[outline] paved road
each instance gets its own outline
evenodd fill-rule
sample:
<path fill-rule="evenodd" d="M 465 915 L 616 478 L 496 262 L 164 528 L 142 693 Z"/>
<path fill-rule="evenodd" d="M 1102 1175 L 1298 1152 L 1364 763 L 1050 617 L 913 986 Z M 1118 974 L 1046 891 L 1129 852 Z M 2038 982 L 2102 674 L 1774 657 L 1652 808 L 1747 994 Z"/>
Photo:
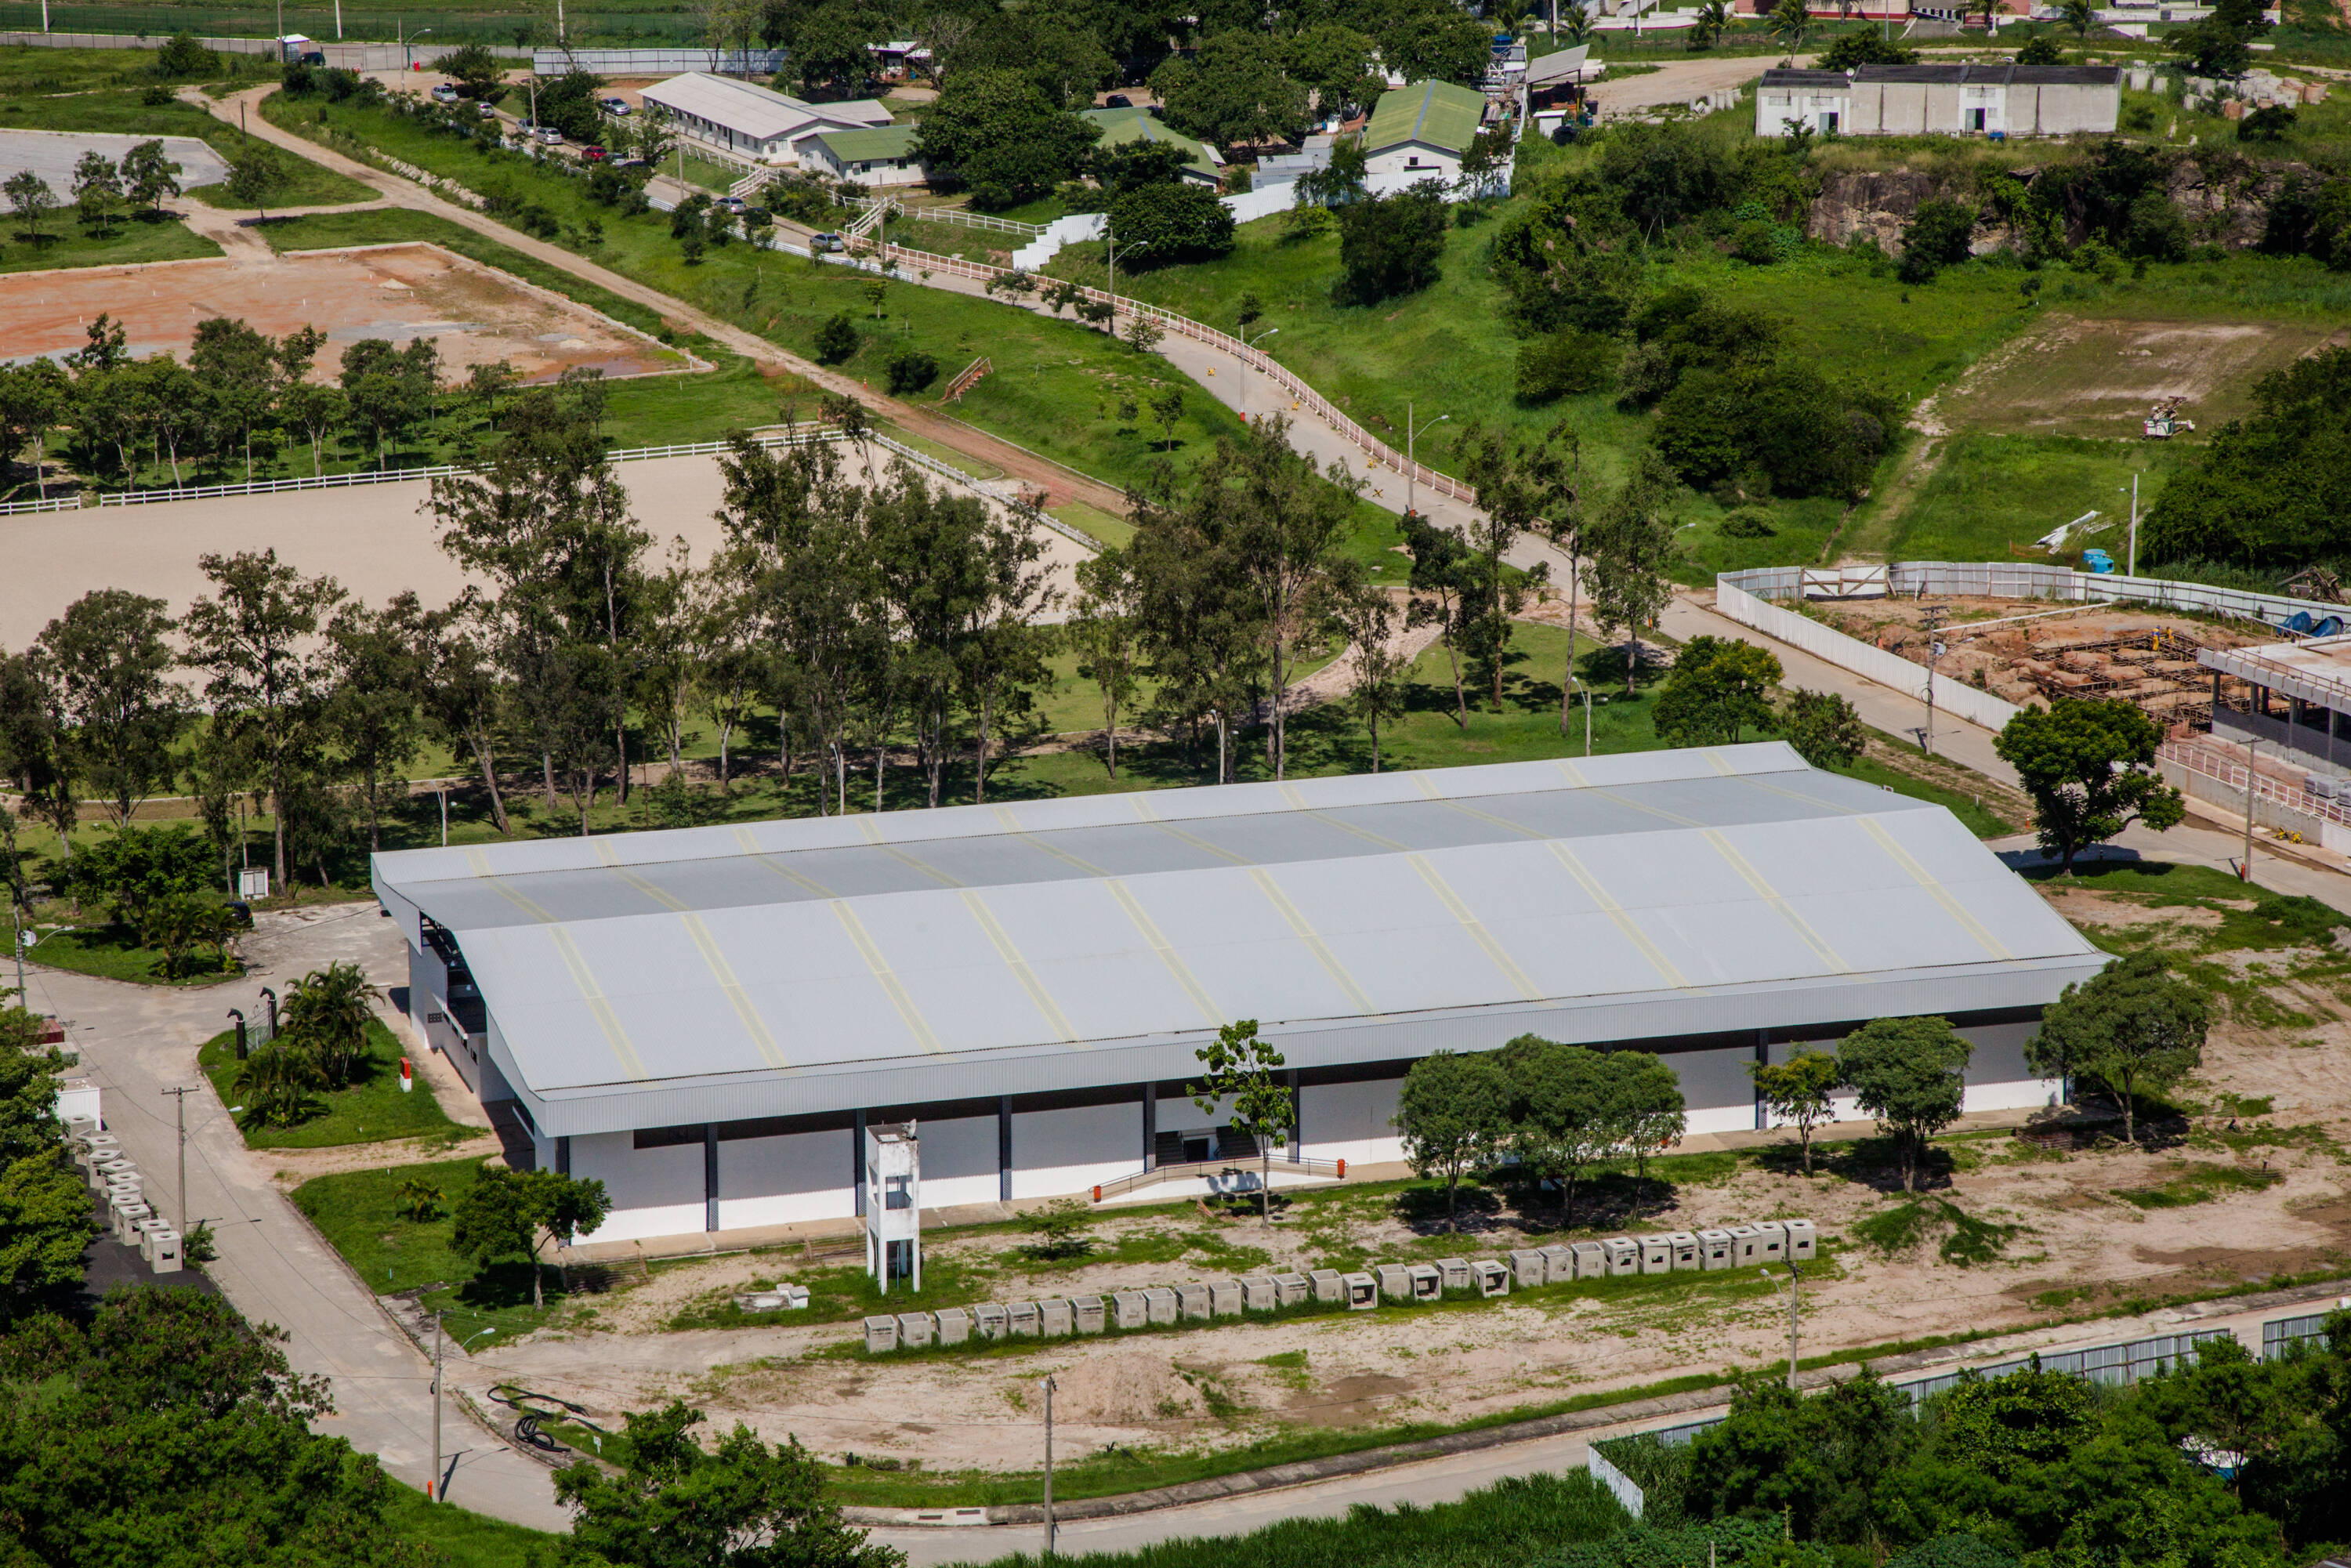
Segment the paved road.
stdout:
<path fill-rule="evenodd" d="M 427 1359 L 384 1316 L 368 1291 L 268 1180 L 267 1155 L 249 1155 L 225 1108 L 195 1068 L 196 1048 L 224 1027 L 232 1005 L 254 1012 L 256 990 L 340 958 L 360 961 L 380 984 L 405 983 L 398 937 L 372 904 L 328 905 L 286 917 L 268 916 L 247 947 L 256 971 L 246 979 L 201 990 L 164 990 L 27 967 L 31 1006 L 72 1020 L 85 1067 L 102 1087 L 104 1118 L 169 1210 L 177 1209 L 175 1132 L 170 1086 L 198 1085 L 186 1098 L 186 1216 L 213 1225 L 220 1255 L 209 1270 L 225 1294 L 246 1317 L 287 1330 L 287 1354 L 297 1369 L 329 1377 L 337 1410 L 315 1427 L 379 1456 L 389 1474 L 421 1489 L 431 1469 L 433 1406 Z M 563 1529 L 569 1515 L 554 1503 L 549 1469 L 497 1443 L 453 1406 L 444 1416 L 444 1451 L 452 1501 L 538 1528 Z"/>

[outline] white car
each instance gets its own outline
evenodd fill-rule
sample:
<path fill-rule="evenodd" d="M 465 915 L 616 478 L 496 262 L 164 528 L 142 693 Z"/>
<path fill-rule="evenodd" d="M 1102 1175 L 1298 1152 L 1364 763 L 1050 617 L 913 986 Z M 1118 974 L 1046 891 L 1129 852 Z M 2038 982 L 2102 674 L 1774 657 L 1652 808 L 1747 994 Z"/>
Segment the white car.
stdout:
<path fill-rule="evenodd" d="M 614 117 L 624 117 L 630 115 L 632 111 L 631 105 L 624 99 L 615 97 L 600 100 L 600 106 L 604 112 Z"/>
<path fill-rule="evenodd" d="M 563 133 L 559 130 L 550 126 L 541 126 L 537 128 L 536 134 L 538 140 L 544 143 L 554 145 L 563 144 L 565 139 Z"/>
<path fill-rule="evenodd" d="M 444 84 L 433 88 L 430 95 L 434 101 L 444 105 L 453 104 L 458 100 L 459 93 L 454 86 Z"/>

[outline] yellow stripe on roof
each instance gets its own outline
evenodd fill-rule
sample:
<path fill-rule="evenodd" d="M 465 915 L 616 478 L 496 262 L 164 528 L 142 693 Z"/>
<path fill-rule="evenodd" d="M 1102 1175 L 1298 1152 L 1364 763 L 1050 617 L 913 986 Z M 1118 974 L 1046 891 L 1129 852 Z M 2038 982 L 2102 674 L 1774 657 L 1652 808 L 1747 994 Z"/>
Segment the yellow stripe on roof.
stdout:
<path fill-rule="evenodd" d="M 1553 855 L 1643 956 L 1668 985 L 1682 989 L 1690 988 L 1688 981 L 1598 880 L 1562 842 L 1555 840 L 1547 844 Z"/>
<path fill-rule="evenodd" d="M 1543 994 L 1533 983 L 1491 931 L 1479 921 L 1424 854 L 1414 852 L 1406 857 L 1449 914 L 1458 922 L 1526 1001 L 1543 1000 Z"/>
<path fill-rule="evenodd" d="M 1687 828 L 1702 828 L 1706 825 L 1697 820 L 1606 789 L 1593 790 L 1596 796 L 1624 806 L 1630 810 Z"/>
<path fill-rule="evenodd" d="M 998 820 L 1014 838 L 1052 859 L 1089 875 L 1104 876 L 1111 874 L 1108 871 L 1021 828 L 1009 807 L 998 806 L 996 810 Z"/>
<path fill-rule="evenodd" d="M 1859 825 L 1909 875 L 1937 901 L 1954 920 L 1994 958 L 2007 962 L 2015 956 L 2005 946 L 1904 848 L 1873 818 L 1862 817 Z"/>
<path fill-rule="evenodd" d="M 911 869 L 947 887 L 960 887 L 967 885 L 959 880 L 936 869 L 917 857 L 886 840 L 869 816 L 860 816 L 857 820 L 861 831 L 868 842 Z"/>
<path fill-rule="evenodd" d="M 836 900 L 830 905 L 844 931 L 894 1007 L 918 1045 L 929 1054 L 946 1054 L 940 1041 L 848 902 Z"/>
<path fill-rule="evenodd" d="M 1809 925 L 1718 830 L 1706 829 L 1701 835 L 1750 886 L 1776 910 L 1797 935 L 1831 969 L 1843 973 L 1852 973 L 1851 967 Z"/>
<path fill-rule="evenodd" d="M 977 893 L 967 889 L 960 897 L 994 947 L 1060 1039 L 1068 1043 L 1079 1043 L 1080 1036 L 989 908 Z"/>
<path fill-rule="evenodd" d="M 601 992 L 588 964 L 566 928 L 559 924 L 549 924 L 548 933 L 560 958 L 570 974 L 623 1071 L 632 1079 L 643 1081 L 650 1075 L 613 1009 Z"/>
<path fill-rule="evenodd" d="M 761 849 L 748 827 L 737 827 L 737 840 L 752 860 L 776 873 L 803 890 L 820 897 L 832 898 L 837 896 L 833 890 L 789 866 Z"/>
<path fill-rule="evenodd" d="M 1152 946 L 1174 977 L 1209 1025 L 1220 1027 L 1228 1021 L 1174 946 L 1169 943 L 1122 880 L 1113 879 L 1102 883 L 1148 944 Z"/>
<path fill-rule="evenodd" d="M 761 1056 L 773 1068 L 788 1070 L 790 1066 L 700 915 L 689 912 L 681 917 L 685 927 Z"/>
<path fill-rule="evenodd" d="M 1738 772 L 1715 749 L 1709 747 L 1702 750 L 1701 755 L 1715 770 L 1718 775 L 1723 777 L 1736 777 Z"/>
<path fill-rule="evenodd" d="M 1251 877 L 1287 924 L 1364 1015 L 1380 1017 L 1378 1011 L 1335 956 L 1289 898 L 1268 871 L 1252 867 Z"/>
<path fill-rule="evenodd" d="M 614 871 L 621 880 L 664 907 L 677 913 L 689 913 L 692 907 L 646 878 L 624 866 L 605 839 L 591 839 L 590 842 L 604 866 Z"/>
<path fill-rule="evenodd" d="M 487 883 L 492 890 L 539 923 L 549 925 L 557 924 L 557 916 L 513 887 L 507 879 L 492 870 L 484 852 L 478 848 L 468 848 L 468 860 L 476 878 Z"/>
<path fill-rule="evenodd" d="M 1572 786 L 1578 789 L 1590 788 L 1589 782 L 1572 761 L 1561 760 L 1555 764 Z"/>

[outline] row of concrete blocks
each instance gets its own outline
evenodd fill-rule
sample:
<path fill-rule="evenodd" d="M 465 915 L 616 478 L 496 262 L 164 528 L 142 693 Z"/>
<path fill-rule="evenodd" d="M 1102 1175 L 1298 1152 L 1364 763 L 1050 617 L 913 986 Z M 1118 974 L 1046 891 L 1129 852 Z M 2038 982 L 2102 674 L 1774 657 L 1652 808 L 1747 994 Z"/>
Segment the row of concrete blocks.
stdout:
<path fill-rule="evenodd" d="M 1419 1264 L 1382 1263 L 1364 1271 L 1321 1270 L 1218 1280 L 1095 1296 L 868 1316 L 863 1322 L 866 1350 L 874 1353 L 1018 1337 L 1053 1337 L 1134 1329 L 1315 1302 L 1369 1312 L 1383 1301 L 1434 1301 L 1449 1293 L 1475 1293 L 1488 1299 L 1509 1294 L 1514 1282 L 1520 1288 L 1616 1275 L 1732 1268 L 1741 1264 L 1809 1260 L 1816 1252 L 1816 1227 L 1807 1219 L 1635 1239 L 1622 1238 L 1513 1251 L 1509 1260 L 1449 1259 Z"/>
<path fill-rule="evenodd" d="M 120 1155 L 119 1140 L 99 1129 L 95 1118 L 75 1117 L 68 1120 L 68 1134 L 74 1158 L 94 1193 L 107 1199 L 110 1223 L 119 1242 L 137 1248 L 154 1273 L 179 1272 L 183 1267 L 181 1235 L 175 1227 L 146 1201 L 142 1178 L 133 1164 Z"/>

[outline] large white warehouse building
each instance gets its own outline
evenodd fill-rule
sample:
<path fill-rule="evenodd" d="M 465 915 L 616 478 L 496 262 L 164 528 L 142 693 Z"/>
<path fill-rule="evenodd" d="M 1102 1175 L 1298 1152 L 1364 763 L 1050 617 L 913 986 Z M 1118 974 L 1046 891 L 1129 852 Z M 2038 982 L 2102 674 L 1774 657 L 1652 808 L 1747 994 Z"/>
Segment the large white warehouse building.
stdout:
<path fill-rule="evenodd" d="M 1216 1132 L 1187 1094 L 1198 1046 L 1226 1021 L 1254 1017 L 1289 1061 L 1304 1156 L 1377 1164 L 1401 1155 L 1392 1120 L 1404 1071 L 1432 1049 L 1490 1050 L 1520 1034 L 1660 1051 L 1681 1076 L 1693 1133 L 1758 1125 L 1748 1065 L 1883 1016 L 1948 1014 L 1976 1041 L 1970 1109 L 2042 1105 L 2055 1088 L 2029 1075 L 2021 1051 L 2041 1008 L 2105 960 L 1944 810 L 1806 767 L 1780 743 L 379 854 L 373 884 L 410 942 L 413 1014 L 492 1111 L 521 1128 L 539 1163 L 606 1182 L 616 1207 L 596 1240 L 716 1231 L 855 1215 L 863 1124 L 919 1118 L 927 1206 L 1077 1193 L 1174 1158 Z"/>

